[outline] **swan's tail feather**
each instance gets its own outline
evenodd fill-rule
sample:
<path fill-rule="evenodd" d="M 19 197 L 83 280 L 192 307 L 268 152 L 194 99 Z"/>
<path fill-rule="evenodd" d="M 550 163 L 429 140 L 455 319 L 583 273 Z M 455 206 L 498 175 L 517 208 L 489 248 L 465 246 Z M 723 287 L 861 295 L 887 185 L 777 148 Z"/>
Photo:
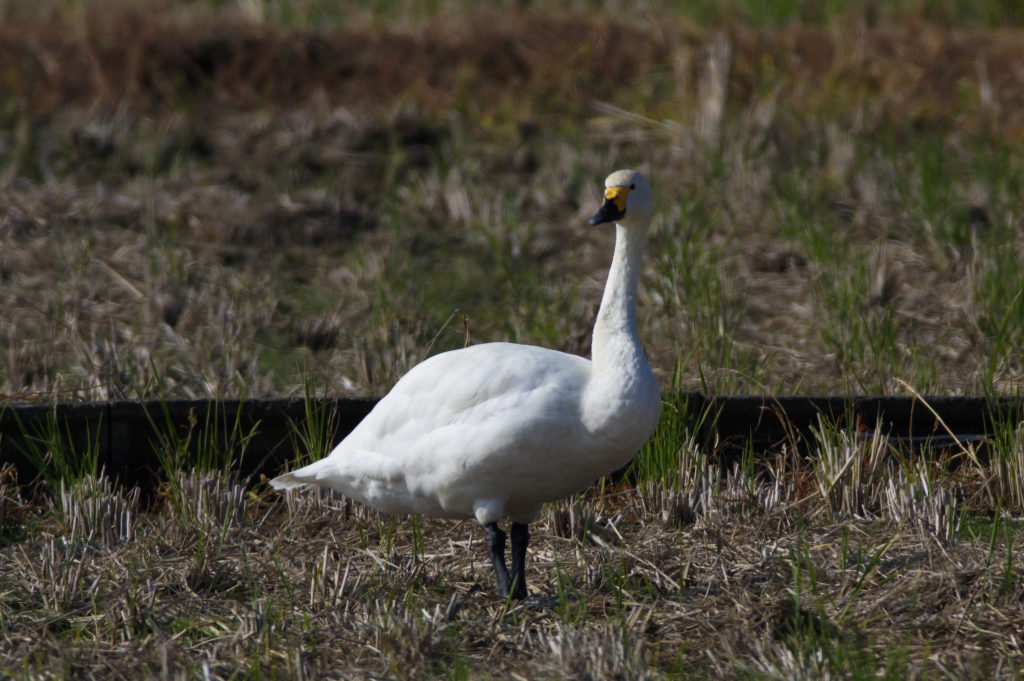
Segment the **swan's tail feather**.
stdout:
<path fill-rule="evenodd" d="M 307 480 L 303 480 L 299 478 L 293 473 L 286 473 L 271 480 L 269 484 L 276 490 L 287 490 L 305 486 L 311 483 Z"/>
<path fill-rule="evenodd" d="M 323 467 L 323 460 L 320 460 L 297 470 L 278 476 L 271 480 L 270 484 L 274 489 L 281 490 L 286 490 L 314 485 L 323 485 L 318 479 L 318 473 Z"/>

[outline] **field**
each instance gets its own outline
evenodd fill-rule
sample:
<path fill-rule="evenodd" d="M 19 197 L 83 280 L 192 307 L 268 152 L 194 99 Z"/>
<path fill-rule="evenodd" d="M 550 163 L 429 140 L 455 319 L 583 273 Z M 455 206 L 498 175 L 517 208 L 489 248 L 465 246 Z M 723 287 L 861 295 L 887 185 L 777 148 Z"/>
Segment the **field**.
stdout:
<path fill-rule="evenodd" d="M 609 170 L 635 165 L 650 177 L 658 203 L 640 294 L 640 333 L 666 393 L 663 423 L 626 478 L 550 506 L 535 527 L 528 580 L 553 607 L 506 604 L 493 598 L 481 531 L 472 524 L 386 517 L 326 494 L 274 495 L 223 470 L 229 452 L 211 452 L 198 467 L 182 466 L 169 443 L 162 492 L 152 504 L 111 486 L 86 455 L 60 467 L 60 432 L 45 441 L 52 458 L 39 482 L 0 477 L 0 675 L 21 678 L 480 678 L 1017 679 L 1024 675 L 1019 625 L 1024 619 L 1024 431 L 1011 414 L 985 451 L 909 452 L 823 422 L 807 462 L 789 446 L 721 467 L 713 443 L 697 443 L 681 425 L 677 392 L 1019 395 L 1024 377 L 1024 235 L 1024 13 L 1016 2 L 935 0 L 797 2 L 568 3 L 556 10 L 509 2 L 487 9 L 454 0 L 426 3 L 296 1 L 28 3 L 0 2 L 0 403 L 152 398 L 381 393 L 428 354 L 474 342 L 510 339 L 585 354 L 611 250 L 611 234 L 585 225 Z M 315 427 L 299 425 L 311 454 L 326 451 Z"/>

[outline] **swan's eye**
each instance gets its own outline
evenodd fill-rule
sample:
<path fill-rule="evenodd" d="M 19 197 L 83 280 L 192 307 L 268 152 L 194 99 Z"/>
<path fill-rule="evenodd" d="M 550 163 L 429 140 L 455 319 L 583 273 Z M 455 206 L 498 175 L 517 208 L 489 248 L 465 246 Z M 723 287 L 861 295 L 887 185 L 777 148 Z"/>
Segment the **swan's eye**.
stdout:
<path fill-rule="evenodd" d="M 634 190 L 636 185 L 635 184 L 631 184 L 630 187 L 631 190 Z"/>

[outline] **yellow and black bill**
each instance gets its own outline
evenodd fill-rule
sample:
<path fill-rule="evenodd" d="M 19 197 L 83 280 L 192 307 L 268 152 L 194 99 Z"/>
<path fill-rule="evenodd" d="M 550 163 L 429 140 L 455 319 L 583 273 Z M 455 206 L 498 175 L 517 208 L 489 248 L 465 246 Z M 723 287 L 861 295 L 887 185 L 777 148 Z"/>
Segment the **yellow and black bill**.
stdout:
<path fill-rule="evenodd" d="M 627 198 L 630 188 L 628 187 L 606 187 L 604 194 L 604 202 L 596 214 L 589 219 L 589 225 L 595 225 L 610 222 L 622 219 L 625 215 Z"/>

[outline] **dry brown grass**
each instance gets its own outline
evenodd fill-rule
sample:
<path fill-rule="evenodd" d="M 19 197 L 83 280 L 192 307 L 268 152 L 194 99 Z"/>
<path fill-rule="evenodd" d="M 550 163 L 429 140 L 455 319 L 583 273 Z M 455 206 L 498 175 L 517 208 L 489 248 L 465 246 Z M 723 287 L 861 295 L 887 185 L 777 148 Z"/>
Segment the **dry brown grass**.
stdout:
<path fill-rule="evenodd" d="M 1021 383 L 1019 187 L 1024 95 L 1021 29 L 963 31 L 927 24 L 899 25 L 858 16 L 831 27 L 698 29 L 659 13 L 633 18 L 540 14 L 446 16 L 393 25 L 297 31 L 205 6 L 101 4 L 95 11 L 10 16 L 0 29 L 0 152 L 0 391 L 6 401 L 136 396 L 253 395 L 288 392 L 379 393 L 426 353 L 472 340 L 516 339 L 585 353 L 609 244 L 581 226 L 608 165 L 646 165 L 662 201 L 644 277 L 641 326 L 652 361 L 666 382 L 711 391 L 904 391 L 900 377 L 922 392 L 1015 391 Z M 0 673 L 21 678 L 681 678 L 1018 678 L 1024 585 L 1020 577 L 1021 437 L 1011 426 L 994 461 L 951 470 L 909 461 L 900 469 L 858 439 L 823 433 L 815 469 L 780 463 L 771 480 L 710 466 L 690 442 L 665 481 L 609 486 L 551 507 L 537 524 L 528 581 L 559 604 L 541 609 L 495 602 L 477 527 L 436 521 L 389 520 L 328 495 L 266 496 L 217 475 L 174 474 L 157 506 L 141 510 L 137 496 L 88 480 L 31 500 L 0 473 Z"/>
<path fill-rule="evenodd" d="M 535 526 L 528 577 L 536 594 L 555 597 L 553 606 L 510 605 L 495 599 L 479 528 L 471 523 L 387 518 L 324 491 L 289 495 L 247 493 L 218 474 L 182 474 L 151 513 L 138 508 L 138 501 L 85 479 L 59 502 L 25 505 L 10 486 L 0 490 L 8 512 L 4 536 L 22 535 L 0 548 L 2 672 L 23 679 L 55 674 L 77 678 L 512 678 L 631 679 L 690 678 L 1020 678 L 1019 622 L 1024 615 L 1024 589 L 1019 562 L 1019 520 L 1000 525 L 975 515 L 973 530 L 944 537 L 922 522 L 920 510 L 898 521 L 882 504 L 863 516 L 830 510 L 794 485 L 757 482 L 739 469 L 688 488 L 702 500 L 690 515 L 663 512 L 672 490 L 653 482 L 639 489 L 607 485 L 549 508 Z"/>
<path fill-rule="evenodd" d="M 934 25 L 872 24 L 859 15 L 833 27 L 695 29 L 658 13 L 623 22 L 602 15 L 465 13 L 403 25 L 303 30 L 282 28 L 227 10 L 105 3 L 92 9 L 10 17 L 0 29 L 5 72 L 0 148 L 5 150 L 0 236 L 4 393 L 18 399 L 168 395 L 255 395 L 298 391 L 305 379 L 334 392 L 379 393 L 426 352 L 459 344 L 465 314 L 474 340 L 520 339 L 584 353 L 607 252 L 577 226 L 610 163 L 650 166 L 662 206 L 645 280 L 643 329 L 655 365 L 666 379 L 676 372 L 682 385 L 717 391 L 902 391 L 894 377 L 935 392 L 1014 391 L 1021 382 L 1013 329 L 997 339 L 1020 263 L 995 263 L 1014 230 L 1015 147 L 1024 135 L 1021 29 L 958 31 Z M 927 149 L 940 156 L 938 180 L 926 174 Z M 989 299 L 992 281 L 1011 290 L 1006 299 Z M 435 264 L 446 259 L 457 276 L 439 277 Z M 838 245 L 822 245 L 821 232 L 835 233 Z"/>
<path fill-rule="evenodd" d="M 292 106 L 315 98 L 358 111 L 389 111 L 399 100 L 427 111 L 446 112 L 469 98 L 481 109 L 504 105 L 508 90 L 515 90 L 520 116 L 558 96 L 560 107 L 587 108 L 593 99 L 624 101 L 615 96 L 646 81 L 655 86 L 657 72 L 670 69 L 697 95 L 708 34 L 653 11 L 617 21 L 601 11 L 597 16 L 533 11 L 497 14 L 481 10 L 437 17 L 409 25 L 297 30 L 275 26 L 241 11 L 211 11 L 200 4 L 187 11 L 166 2 L 104 2 L 82 9 L 10 18 L 0 29 L 0 43 L 8 69 L 3 91 L 44 116 L 69 107 L 130 106 L 157 112 L 197 106 L 202 110 Z M 792 26 L 781 29 L 757 29 L 737 25 L 720 28 L 732 57 L 724 72 L 730 103 L 742 109 L 757 101 L 768 76 L 796 111 L 813 109 L 846 104 L 851 96 L 870 106 L 858 116 L 887 116 L 904 126 L 949 124 L 966 129 L 988 125 L 1019 141 L 1024 137 L 1024 87 L 1018 66 L 1024 55 L 1020 28 L 960 30 L 917 22 L 876 25 L 864 15 L 853 14 L 837 27 Z M 981 121 L 961 116 L 966 89 L 981 88 L 981 104 L 992 109 Z M 666 114 L 678 115 L 679 92 L 665 98 Z"/>

